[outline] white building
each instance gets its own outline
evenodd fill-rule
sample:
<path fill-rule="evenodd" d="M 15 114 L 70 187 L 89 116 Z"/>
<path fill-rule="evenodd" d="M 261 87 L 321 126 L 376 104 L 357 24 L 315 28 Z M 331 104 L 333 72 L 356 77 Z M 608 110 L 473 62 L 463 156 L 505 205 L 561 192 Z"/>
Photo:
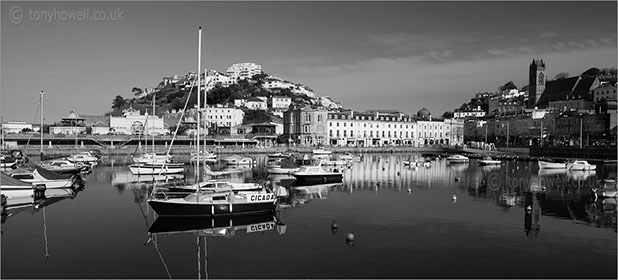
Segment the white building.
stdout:
<path fill-rule="evenodd" d="M 164 124 L 164 118 L 146 114 L 140 115 L 139 111 L 130 108 L 123 111 L 124 115 L 123 117 L 116 117 L 110 116 L 110 126 L 107 130 L 112 133 L 119 134 L 141 134 L 143 130 L 144 135 L 165 135 L 170 133 Z M 100 128 L 104 130 L 106 128 Z"/>
<path fill-rule="evenodd" d="M 237 107 L 246 107 L 246 105 L 247 99 L 241 98 L 237 98 L 239 99 L 234 99 L 234 106 Z"/>
<path fill-rule="evenodd" d="M 231 127 L 241 125 L 243 121 L 244 116 L 244 112 L 242 110 L 234 108 L 219 106 L 210 106 L 204 109 L 206 115 L 202 117 L 208 125 L 210 127 L 216 126 L 219 127 Z"/>
<path fill-rule="evenodd" d="M 2 128 L 4 132 L 5 133 L 9 134 L 20 133 L 25 130 L 28 131 L 34 131 L 33 124 L 24 122 L 22 121 L 10 121 L 2 124 Z M 40 127 L 36 127 L 37 132 L 38 131 Z"/>
<path fill-rule="evenodd" d="M 328 113 L 327 125 L 329 144 L 332 146 L 363 146 L 367 147 L 372 146 L 401 145 L 417 145 L 416 140 L 416 123 L 412 117 L 401 113 L 389 112 L 371 111 L 360 113 L 351 111 L 347 112 L 332 112 Z"/>
<path fill-rule="evenodd" d="M 268 100 L 268 106 L 272 109 L 287 109 L 291 104 L 291 98 L 286 96 L 271 96 Z"/>
<path fill-rule="evenodd" d="M 235 64 L 227 68 L 227 74 L 230 76 L 232 80 L 236 81 L 242 79 L 250 78 L 254 75 L 261 74 L 262 71 L 261 66 L 254 63 L 239 63 Z"/>
<path fill-rule="evenodd" d="M 453 117 L 456 119 L 460 119 L 472 117 L 482 117 L 486 115 L 486 112 L 482 110 L 480 106 L 479 106 L 475 109 L 470 110 L 466 111 L 462 110 L 457 110 L 453 113 Z"/>
<path fill-rule="evenodd" d="M 246 100 L 246 107 L 252 110 L 266 110 L 267 108 L 267 102 L 266 102 L 260 98 L 252 97 Z"/>

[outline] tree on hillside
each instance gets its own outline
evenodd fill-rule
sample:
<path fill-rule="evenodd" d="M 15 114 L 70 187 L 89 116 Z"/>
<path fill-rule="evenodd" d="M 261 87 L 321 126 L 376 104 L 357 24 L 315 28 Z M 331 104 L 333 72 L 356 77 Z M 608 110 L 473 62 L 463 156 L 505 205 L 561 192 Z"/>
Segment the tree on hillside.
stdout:
<path fill-rule="evenodd" d="M 126 103 L 126 101 L 122 96 L 118 95 L 117 95 L 114 99 L 112 103 L 112 109 L 119 109 L 123 107 Z"/>
<path fill-rule="evenodd" d="M 270 122 L 273 118 L 264 111 L 260 110 L 247 110 L 243 119 L 243 124 L 255 123 Z"/>
<path fill-rule="evenodd" d="M 144 92 L 143 91 L 142 89 L 137 87 L 133 87 L 132 89 L 132 93 L 136 96 L 140 95 Z"/>
<path fill-rule="evenodd" d="M 446 119 L 450 119 L 454 117 L 454 116 L 453 112 L 449 111 L 447 111 L 443 113 L 442 117 Z"/>

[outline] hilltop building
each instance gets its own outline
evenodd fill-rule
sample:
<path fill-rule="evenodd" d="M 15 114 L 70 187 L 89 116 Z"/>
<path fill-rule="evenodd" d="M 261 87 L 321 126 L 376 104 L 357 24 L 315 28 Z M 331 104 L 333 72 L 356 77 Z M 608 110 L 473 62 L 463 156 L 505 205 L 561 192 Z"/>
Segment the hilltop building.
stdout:
<path fill-rule="evenodd" d="M 263 73 L 261 66 L 254 63 L 237 63 L 227 68 L 227 72 L 228 76 L 234 81 L 237 81 L 243 79 L 250 78 L 254 75 Z"/>

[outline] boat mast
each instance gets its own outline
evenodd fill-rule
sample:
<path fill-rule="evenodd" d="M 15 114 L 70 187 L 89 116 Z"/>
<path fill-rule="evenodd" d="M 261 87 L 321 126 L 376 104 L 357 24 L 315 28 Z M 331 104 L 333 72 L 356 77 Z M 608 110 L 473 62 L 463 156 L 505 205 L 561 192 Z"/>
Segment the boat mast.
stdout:
<path fill-rule="evenodd" d="M 200 99 L 201 91 L 200 77 L 201 75 L 201 54 L 202 30 L 201 25 L 198 30 L 198 55 L 197 90 L 197 136 L 196 147 L 198 160 L 196 162 L 196 172 L 198 187 L 199 185 L 199 178 L 200 178 L 199 174 L 200 168 L 199 170 L 200 156 L 201 156 L 200 151 L 200 143 L 199 139 L 201 131 L 200 127 L 201 111 L 200 113 L 201 107 L 201 97 Z"/>
<path fill-rule="evenodd" d="M 43 159 L 43 99 L 44 91 L 41 91 L 40 94 L 40 108 L 41 112 L 40 117 L 40 150 L 41 162 Z"/>
<path fill-rule="evenodd" d="M 153 122 L 152 126 L 153 128 L 153 132 L 154 132 L 155 110 L 155 94 L 153 91 L 153 112 L 152 110 L 153 118 Z M 154 148 L 155 138 L 154 133 L 152 133 L 152 153 L 154 158 L 155 152 L 155 146 Z"/>

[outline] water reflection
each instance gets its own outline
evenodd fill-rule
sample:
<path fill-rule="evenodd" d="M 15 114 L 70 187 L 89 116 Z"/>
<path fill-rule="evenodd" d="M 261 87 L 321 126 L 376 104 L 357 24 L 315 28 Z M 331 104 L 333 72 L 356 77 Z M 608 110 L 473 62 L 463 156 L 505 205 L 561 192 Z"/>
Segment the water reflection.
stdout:
<path fill-rule="evenodd" d="M 159 247 L 159 242 L 163 241 L 168 237 L 172 235 L 185 234 L 195 237 L 197 254 L 196 263 L 198 278 L 209 279 L 208 270 L 209 259 L 218 257 L 208 253 L 207 237 L 223 237 L 229 239 L 234 237 L 238 234 L 247 234 L 262 233 L 271 231 L 275 231 L 280 235 L 286 234 L 287 226 L 280 220 L 276 212 L 270 212 L 257 215 L 247 215 L 227 217 L 218 217 L 214 218 L 206 217 L 158 217 L 148 230 L 148 239 L 146 244 L 152 244 L 155 250 L 159 256 L 169 278 L 172 278 L 169 266 L 173 266 L 173 262 L 168 266 L 167 258 L 174 260 L 178 256 L 164 256 Z M 195 252 L 188 251 L 186 255 L 193 255 Z M 171 244 L 163 242 L 162 245 L 165 246 Z"/>

